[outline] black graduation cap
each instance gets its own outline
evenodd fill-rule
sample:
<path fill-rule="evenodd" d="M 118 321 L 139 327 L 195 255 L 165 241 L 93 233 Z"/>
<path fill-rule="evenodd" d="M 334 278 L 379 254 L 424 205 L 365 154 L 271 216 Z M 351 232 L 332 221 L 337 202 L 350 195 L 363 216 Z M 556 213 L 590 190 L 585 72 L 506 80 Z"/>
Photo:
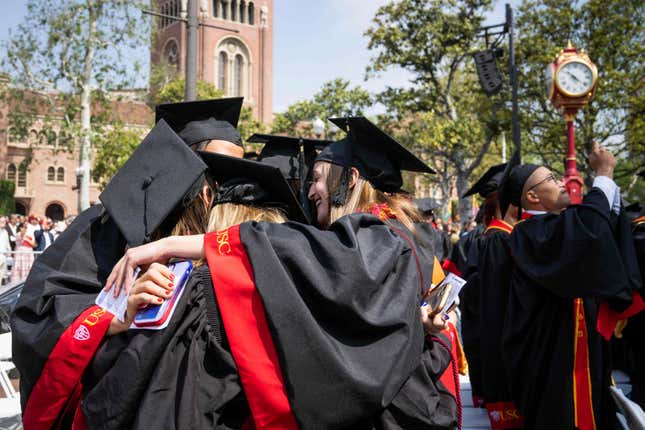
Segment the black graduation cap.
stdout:
<path fill-rule="evenodd" d="M 504 216 L 511 203 L 518 207 L 518 216 L 521 216 L 521 201 L 522 193 L 525 183 L 531 175 L 539 166 L 532 164 L 521 164 L 520 151 L 516 148 L 510 160 L 505 167 L 499 190 L 499 199 L 502 216 Z"/>
<path fill-rule="evenodd" d="M 210 152 L 197 151 L 209 168 L 208 175 L 217 182 L 219 187 L 213 204 L 224 203 L 234 203 L 258 206 L 283 208 L 290 220 L 299 222 L 308 223 L 308 219 L 293 192 L 278 168 L 255 161 L 238 158 Z"/>
<path fill-rule="evenodd" d="M 238 123 L 243 101 L 242 97 L 228 98 L 162 104 L 158 105 L 155 110 L 156 122 L 163 118 L 189 146 L 207 140 L 225 140 L 242 147 L 242 139 L 236 128 Z"/>
<path fill-rule="evenodd" d="M 427 215 L 431 214 L 435 210 L 440 207 L 439 203 L 436 199 L 432 198 L 422 198 L 414 200 L 418 209 L 422 214 Z"/>
<path fill-rule="evenodd" d="M 330 162 L 344 167 L 343 175 L 340 187 L 332 193 L 332 204 L 339 205 L 345 204 L 347 188 L 349 181 L 349 168 L 354 167 L 358 169 L 360 175 L 371 183 L 376 189 L 386 192 L 394 192 L 399 190 L 403 183 L 401 170 L 429 173 L 436 172 L 399 143 L 364 117 L 346 117 L 344 118 L 331 118 L 330 121 L 346 132 L 348 136 L 344 139 L 331 144 L 321 151 L 317 160 Z"/>
<path fill-rule="evenodd" d="M 479 179 L 461 198 L 465 198 L 476 193 L 477 193 L 484 198 L 496 191 L 497 191 L 501 182 L 507 162 L 501 164 L 495 165 L 488 169 Z"/>
<path fill-rule="evenodd" d="M 162 119 L 155 126 L 111 180 L 99 197 L 104 206 L 116 223 L 130 246 L 137 246 L 150 240 L 150 236 L 166 219 L 174 210 L 182 205 L 190 203 L 201 189 L 206 165 Z"/>
<path fill-rule="evenodd" d="M 246 142 L 259 143 L 265 144 L 257 158 L 260 162 L 279 168 L 287 180 L 293 191 L 298 197 L 304 211 L 309 214 L 311 210 L 307 194 L 308 190 L 305 185 L 308 179 L 318 151 L 329 145 L 332 141 L 275 135 L 259 134 L 255 133 Z"/>
<path fill-rule="evenodd" d="M 247 142 L 256 143 L 263 143 L 264 145 L 259 155 L 258 159 L 264 163 L 279 168 L 287 179 L 299 180 L 304 184 L 309 170 L 312 166 L 317 154 L 317 150 L 321 150 L 333 142 L 332 141 L 284 136 L 261 134 L 256 133 L 247 139 Z M 301 154 L 305 156 L 303 161 Z"/>

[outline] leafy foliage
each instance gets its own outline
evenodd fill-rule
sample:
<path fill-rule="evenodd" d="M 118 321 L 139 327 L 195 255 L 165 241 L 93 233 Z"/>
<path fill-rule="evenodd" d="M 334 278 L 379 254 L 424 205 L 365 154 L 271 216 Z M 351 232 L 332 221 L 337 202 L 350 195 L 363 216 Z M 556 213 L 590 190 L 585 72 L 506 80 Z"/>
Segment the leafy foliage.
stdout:
<path fill-rule="evenodd" d="M 504 125 L 494 114 L 504 106 L 499 99 L 485 98 L 479 90 L 470 54 L 480 45 L 477 33 L 491 4 L 491 0 L 432 0 L 426 1 L 403 0 L 389 3 L 379 8 L 371 26 L 365 34 L 369 39 L 368 48 L 377 52 L 367 70 L 368 78 L 388 69 L 403 69 L 414 75 L 408 87 L 388 87 L 376 98 L 388 108 L 388 117 L 383 119 L 394 123 L 393 128 L 399 131 L 395 134 L 422 158 L 436 169 L 438 174 L 432 181 L 442 188 L 445 208 L 455 180 L 458 194 L 463 194 L 469 186 L 468 178 L 481 166 L 483 157 Z M 471 215 L 471 199 L 461 200 L 460 211 L 462 218 Z"/>
<path fill-rule="evenodd" d="M 92 172 L 93 180 L 99 183 L 101 188 L 105 187 L 115 173 L 120 169 L 140 143 L 143 135 L 143 130 L 129 129 L 125 128 L 122 123 L 117 123 L 114 127 L 103 134 L 97 136 L 96 145 L 96 152 L 94 164 L 94 168 Z"/>
<path fill-rule="evenodd" d="M 14 182 L 6 180 L 0 180 L 0 214 L 9 214 L 15 212 L 15 203 L 14 198 L 15 186 Z"/>
<path fill-rule="evenodd" d="M 562 172 L 566 145 L 565 124 L 560 113 L 554 109 L 546 99 L 542 77 L 546 66 L 570 39 L 574 46 L 586 49 L 599 71 L 599 86 L 591 103 L 577 114 L 575 123 L 578 154 L 578 166 L 582 174 L 589 176 L 591 172 L 585 156 L 596 141 L 611 148 L 619 159 L 615 178 L 624 191 L 636 192 L 637 185 L 633 174 L 645 164 L 645 131 L 643 125 L 643 112 L 645 108 L 645 93 L 643 89 L 645 33 L 643 23 L 645 4 L 639 1 L 607 0 L 592 0 L 584 2 L 569 0 L 525 0 L 520 7 L 518 21 L 520 28 L 517 47 L 520 70 L 520 99 L 523 118 L 523 143 L 526 150 L 526 157 L 546 164 Z"/>
<path fill-rule="evenodd" d="M 144 45 L 149 29 L 142 21 L 138 0 L 28 0 L 26 17 L 2 48 L 5 52 L 3 67 L 12 77 L 13 84 L 4 95 L 5 102 L 11 105 L 10 123 L 18 136 L 24 137 L 31 123 L 38 118 L 46 132 L 56 129 L 64 137 L 63 142 L 71 151 L 80 144 L 80 164 L 87 172 L 92 151 L 92 143 L 103 133 L 106 123 L 111 120 L 111 101 L 107 91 L 127 87 L 141 70 L 137 61 L 127 61 L 129 54 Z M 80 210 L 89 206 L 89 178 L 86 174 L 81 181 Z"/>
<path fill-rule="evenodd" d="M 312 123 L 314 119 L 319 118 L 325 120 L 330 117 L 343 116 L 362 115 L 366 109 L 372 105 L 372 97 L 367 91 L 357 86 L 351 89 L 349 81 L 338 78 L 331 81 L 324 83 L 319 91 L 313 95 L 311 99 L 299 101 L 288 107 L 287 111 L 276 115 L 272 127 L 272 133 L 285 133 L 310 137 L 314 137 Z M 331 139 L 336 133 L 329 122 L 325 121 L 325 135 Z"/>

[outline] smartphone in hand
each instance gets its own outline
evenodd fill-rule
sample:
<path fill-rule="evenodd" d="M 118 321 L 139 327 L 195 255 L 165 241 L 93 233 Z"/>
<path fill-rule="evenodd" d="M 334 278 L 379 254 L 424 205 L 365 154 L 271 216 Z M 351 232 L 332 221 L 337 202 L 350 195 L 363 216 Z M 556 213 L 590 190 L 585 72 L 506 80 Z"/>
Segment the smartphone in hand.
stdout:
<path fill-rule="evenodd" d="M 139 310 L 135 316 L 133 324 L 135 328 L 156 327 L 162 328 L 173 312 L 182 294 L 193 267 L 192 261 L 185 260 L 171 263 L 168 267 L 175 276 L 175 288 L 171 297 L 166 299 L 161 305 L 149 305 L 144 308 Z"/>

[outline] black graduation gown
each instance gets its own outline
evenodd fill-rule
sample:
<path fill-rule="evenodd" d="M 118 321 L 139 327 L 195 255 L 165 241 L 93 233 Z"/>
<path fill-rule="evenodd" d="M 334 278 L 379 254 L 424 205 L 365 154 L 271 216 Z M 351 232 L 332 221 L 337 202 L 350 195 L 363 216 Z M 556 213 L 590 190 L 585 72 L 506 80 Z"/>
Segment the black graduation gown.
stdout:
<path fill-rule="evenodd" d="M 480 303 L 480 273 L 480 255 L 482 248 L 484 236 L 474 230 L 468 236 L 472 235 L 471 240 L 461 245 L 467 248 L 467 257 L 461 260 L 461 276 L 467 281 L 460 293 L 461 331 L 464 352 L 468 363 L 468 374 L 472 391 L 474 405 L 479 407 L 484 400 L 483 393 L 483 385 L 481 367 L 481 350 L 480 346 L 481 332 Z"/>
<path fill-rule="evenodd" d="M 608 391 L 611 370 L 606 359 L 607 345 L 595 329 L 599 298 L 609 298 L 615 306 L 626 308 L 631 302 L 632 289 L 639 287 L 633 272 L 633 244 L 631 256 L 623 238 L 616 237 L 606 196 L 599 189 L 593 188 L 584 198 L 582 205 L 572 206 L 559 215 L 550 214 L 534 216 L 516 225 L 510 239 L 510 247 L 514 265 L 503 337 L 504 360 L 508 368 L 511 393 L 515 402 L 524 416 L 526 429 L 574 429 L 575 409 L 581 412 L 593 407 L 593 417 L 589 416 L 588 420 L 595 420 L 598 429 L 611 428 L 613 406 Z M 575 391 L 573 378 L 575 362 L 579 371 Z M 588 359 L 588 370 L 579 368 Z M 584 308 L 584 318 L 576 320 L 576 315 L 580 315 Z M 574 339 L 579 347 L 575 349 Z"/>
<path fill-rule="evenodd" d="M 628 365 L 628 372 L 630 377 L 632 389 L 631 394 L 631 399 L 636 402 L 645 410 L 645 368 L 642 363 L 645 363 L 645 345 L 643 341 L 643 335 L 645 332 L 645 312 L 641 312 L 629 319 L 623 333 L 623 342 L 625 343 Z M 640 271 L 642 279 L 645 279 L 645 215 L 642 215 L 633 221 L 633 237 Z"/>
<path fill-rule="evenodd" d="M 433 360 L 420 359 L 426 354 L 419 314 L 420 299 L 430 285 L 433 258 L 415 243 L 414 236 L 400 224 L 390 227 L 372 215 L 354 214 L 341 218 L 326 231 L 298 224 L 247 223 L 207 237 L 205 249 L 226 331 L 257 427 L 268 421 L 283 423 L 285 428 L 406 428 L 410 422 L 417 428 L 450 428 L 457 424 L 454 398 L 436 396 L 433 379 L 438 379 L 437 369 L 427 368 Z M 257 364 L 277 367 L 278 371 L 262 373 L 256 371 Z M 387 420 L 383 415 L 384 407 L 389 413 Z M 263 304 L 262 310 L 257 307 L 258 299 Z M 251 325 L 246 318 L 252 313 Z"/>
<path fill-rule="evenodd" d="M 240 429 L 249 416 L 249 409 L 221 321 L 208 266 L 203 265 L 194 269 L 186 285 L 186 289 L 167 328 L 158 331 L 132 330 L 106 339 L 97 351 L 83 378 L 84 390 L 81 409 L 88 429 Z"/>
<path fill-rule="evenodd" d="M 516 407 L 508 402 L 512 401 L 506 369 L 503 359 L 502 342 L 502 335 L 510 286 L 512 263 L 509 242 L 512 226 L 494 219 L 485 232 L 479 257 L 480 309 L 481 332 L 480 339 L 483 394 L 489 412 L 489 416 L 493 417 L 495 412 L 500 416 L 504 414 L 511 416 L 518 416 Z M 515 421 L 518 428 L 520 423 Z"/>
<path fill-rule="evenodd" d="M 454 273 L 459 276 L 461 276 L 466 268 L 468 263 L 468 260 L 471 254 L 470 249 L 473 243 L 475 243 L 478 238 L 481 237 L 486 226 L 482 224 L 478 224 L 471 232 L 459 238 L 458 242 L 453 246 L 449 258 L 444 261 L 442 265 L 444 269 Z"/>
<path fill-rule="evenodd" d="M 430 223 L 423 222 L 415 224 L 416 232 L 417 236 L 421 242 L 427 243 L 427 244 L 433 251 L 436 258 L 441 263 L 451 255 L 452 245 L 448 236 L 446 233 L 436 228 Z"/>
<path fill-rule="evenodd" d="M 126 242 L 122 234 L 102 206 L 98 203 L 80 214 L 52 245 L 35 261 L 12 315 L 11 323 L 13 344 L 12 359 L 20 373 L 20 385 L 23 419 L 27 420 L 45 411 L 50 411 L 50 420 L 53 424 L 57 419 L 56 409 L 62 410 L 71 394 L 77 390 L 81 374 L 73 371 L 81 363 L 87 363 L 91 357 L 88 347 L 99 343 L 112 317 L 94 306 L 94 301 L 114 265 L 123 254 Z M 56 382 L 69 391 L 58 398 L 47 390 Z M 61 360 L 65 361 L 67 370 L 63 371 L 54 369 L 52 364 Z M 36 395 L 32 397 L 34 386 L 38 387 Z"/>

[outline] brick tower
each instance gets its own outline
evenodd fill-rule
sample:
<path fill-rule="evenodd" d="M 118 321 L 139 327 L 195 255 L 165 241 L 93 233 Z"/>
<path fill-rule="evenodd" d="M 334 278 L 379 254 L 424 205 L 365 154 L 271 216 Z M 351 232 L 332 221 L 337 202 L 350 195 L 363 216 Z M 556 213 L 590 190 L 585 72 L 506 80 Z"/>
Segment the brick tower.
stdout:
<path fill-rule="evenodd" d="M 273 0 L 199 0 L 199 22 L 209 26 L 200 26 L 198 32 L 198 79 L 214 84 L 228 96 L 244 96 L 246 105 L 252 108 L 256 118 L 266 123 L 272 122 L 273 19 Z M 184 74 L 185 64 L 186 26 L 184 22 L 168 19 L 158 18 L 158 32 L 151 51 L 151 61 L 153 65 L 165 62 L 176 65 L 180 73 Z M 180 17 L 186 17 L 187 0 L 155 0 L 159 13 Z"/>

